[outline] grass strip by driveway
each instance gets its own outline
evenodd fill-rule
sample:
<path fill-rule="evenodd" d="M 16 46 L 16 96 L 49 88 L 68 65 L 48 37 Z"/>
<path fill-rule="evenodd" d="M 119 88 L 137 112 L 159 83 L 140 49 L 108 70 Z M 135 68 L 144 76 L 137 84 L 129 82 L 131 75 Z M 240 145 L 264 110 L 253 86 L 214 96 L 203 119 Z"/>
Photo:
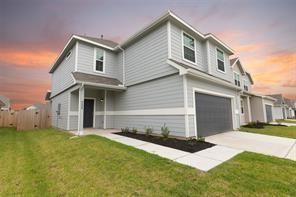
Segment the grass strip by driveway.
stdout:
<path fill-rule="evenodd" d="M 109 140 L 98 136 L 88 136 L 71 139 L 69 134 L 52 129 L 22 132 L 18 132 L 10 128 L 0 129 L 0 196 L 13 196 L 17 195 L 32 196 L 83 196 L 87 195 L 96 196 L 106 195 L 113 196 L 128 196 L 132 195 L 147 196 L 236 196 L 246 195 L 251 196 L 261 195 L 270 196 L 281 196 L 286 195 L 295 196 L 296 192 L 296 162 L 247 152 L 241 154 L 227 162 L 206 173 L 197 170 L 151 154 Z"/>
<path fill-rule="evenodd" d="M 283 123 L 291 123 L 296 124 L 296 119 L 290 119 L 292 120 L 287 119 L 289 120 L 276 120 L 276 122 Z"/>
<path fill-rule="evenodd" d="M 292 126 L 288 127 L 284 126 L 278 126 L 274 125 L 276 126 L 264 126 L 264 128 L 263 129 L 253 128 L 242 127 L 241 126 L 240 131 L 244 131 L 246 132 L 262 134 L 275 136 L 284 137 L 292 138 L 296 139 L 296 126 Z"/>

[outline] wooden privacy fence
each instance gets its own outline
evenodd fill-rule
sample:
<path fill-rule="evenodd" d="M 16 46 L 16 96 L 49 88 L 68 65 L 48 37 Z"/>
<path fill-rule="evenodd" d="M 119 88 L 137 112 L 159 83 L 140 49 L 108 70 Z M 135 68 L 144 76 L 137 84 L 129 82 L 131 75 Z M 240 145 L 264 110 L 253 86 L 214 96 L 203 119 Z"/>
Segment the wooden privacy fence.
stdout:
<path fill-rule="evenodd" d="M 29 130 L 31 130 L 37 128 L 47 128 L 51 127 L 51 115 L 50 108 L 46 108 L 42 109 L 30 110 L 10 111 L 0 111 L 0 127 L 16 127 L 18 131 Z"/>

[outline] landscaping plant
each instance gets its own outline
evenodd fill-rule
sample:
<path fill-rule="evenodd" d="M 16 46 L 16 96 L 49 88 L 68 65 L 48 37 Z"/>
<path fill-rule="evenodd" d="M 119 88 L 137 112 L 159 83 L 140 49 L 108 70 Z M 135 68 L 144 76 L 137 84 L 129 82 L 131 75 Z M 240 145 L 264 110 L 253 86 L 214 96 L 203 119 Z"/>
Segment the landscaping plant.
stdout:
<path fill-rule="evenodd" d="M 121 128 L 121 131 L 124 133 L 128 133 L 129 132 L 129 128 L 127 127 L 125 128 Z"/>
<path fill-rule="evenodd" d="M 132 131 L 132 133 L 136 134 L 138 131 L 136 128 L 133 128 Z"/>
<path fill-rule="evenodd" d="M 153 130 L 153 128 L 148 126 L 147 128 L 145 125 L 144 131 L 145 129 L 145 134 L 148 136 L 152 134 Z"/>
<path fill-rule="evenodd" d="M 161 133 L 162 135 L 165 139 L 168 138 L 170 131 L 168 127 L 167 127 L 165 123 L 164 124 L 161 128 Z"/>

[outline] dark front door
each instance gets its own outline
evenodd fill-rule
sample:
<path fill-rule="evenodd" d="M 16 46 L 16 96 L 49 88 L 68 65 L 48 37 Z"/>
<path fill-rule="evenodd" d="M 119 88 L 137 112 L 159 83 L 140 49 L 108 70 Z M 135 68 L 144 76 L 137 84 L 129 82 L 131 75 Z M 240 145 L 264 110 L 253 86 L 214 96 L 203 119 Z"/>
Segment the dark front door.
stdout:
<path fill-rule="evenodd" d="M 268 105 L 265 105 L 266 112 L 266 116 L 267 122 L 272 122 L 273 119 L 272 114 L 272 106 Z"/>
<path fill-rule="evenodd" d="M 84 102 L 84 111 L 83 126 L 84 128 L 93 127 L 93 122 L 94 104 L 94 100 L 90 99 L 85 99 Z"/>
<path fill-rule="evenodd" d="M 232 114 L 231 99 L 229 98 L 215 96 L 199 93 L 195 93 L 196 102 L 196 119 L 197 129 L 198 135 L 204 137 L 232 130 Z"/>

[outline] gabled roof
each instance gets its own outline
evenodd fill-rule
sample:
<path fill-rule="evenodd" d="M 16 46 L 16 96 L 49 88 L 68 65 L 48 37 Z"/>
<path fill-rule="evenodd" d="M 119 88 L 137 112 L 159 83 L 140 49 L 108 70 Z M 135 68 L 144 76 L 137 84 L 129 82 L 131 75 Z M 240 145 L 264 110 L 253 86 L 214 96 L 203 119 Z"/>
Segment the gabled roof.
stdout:
<path fill-rule="evenodd" d="M 285 104 L 285 102 L 283 98 L 282 94 L 273 94 L 271 95 L 267 95 L 274 98 L 278 101 L 275 102 L 275 105 L 278 105 Z"/>
<path fill-rule="evenodd" d="M 50 70 L 49 73 L 53 73 L 53 72 L 61 62 L 65 56 L 67 51 L 72 48 L 77 40 L 85 42 L 113 51 L 117 51 L 122 48 L 126 47 L 135 41 L 144 36 L 144 35 L 160 25 L 170 20 L 178 24 L 194 33 L 198 37 L 203 40 L 210 40 L 214 42 L 226 52 L 233 56 L 234 50 L 232 49 L 214 35 L 210 33 L 204 34 L 201 33 L 182 19 L 169 10 L 163 15 L 155 20 L 138 32 L 130 37 L 125 41 L 123 43 L 119 44 L 113 41 L 97 38 L 87 36 L 77 35 L 72 35 L 68 42 L 55 61 Z"/>
<path fill-rule="evenodd" d="M 253 86 L 254 82 L 252 78 L 250 73 L 246 72 L 245 72 L 250 81 Z"/>
<path fill-rule="evenodd" d="M 119 44 L 113 41 L 101 38 L 92 37 L 88 36 L 80 35 L 76 35 L 76 36 L 92 41 L 98 43 L 96 44 L 101 44 L 109 47 L 114 48 Z"/>
<path fill-rule="evenodd" d="M 116 50 L 115 46 L 118 45 L 118 44 L 110 40 L 103 39 L 99 38 L 90 37 L 88 36 L 72 35 L 70 39 L 68 41 L 66 45 L 58 57 L 55 61 L 50 70 L 49 73 L 53 73 L 54 71 L 62 61 L 64 58 L 68 50 L 69 50 L 73 47 L 77 40 L 78 41 L 85 42 L 96 46 L 104 48 L 109 50 L 114 51 Z"/>
<path fill-rule="evenodd" d="M 238 57 L 237 58 L 231 59 L 230 60 L 230 64 L 232 68 L 237 64 L 242 74 L 245 75 L 246 73 L 241 63 L 241 62 Z"/>

